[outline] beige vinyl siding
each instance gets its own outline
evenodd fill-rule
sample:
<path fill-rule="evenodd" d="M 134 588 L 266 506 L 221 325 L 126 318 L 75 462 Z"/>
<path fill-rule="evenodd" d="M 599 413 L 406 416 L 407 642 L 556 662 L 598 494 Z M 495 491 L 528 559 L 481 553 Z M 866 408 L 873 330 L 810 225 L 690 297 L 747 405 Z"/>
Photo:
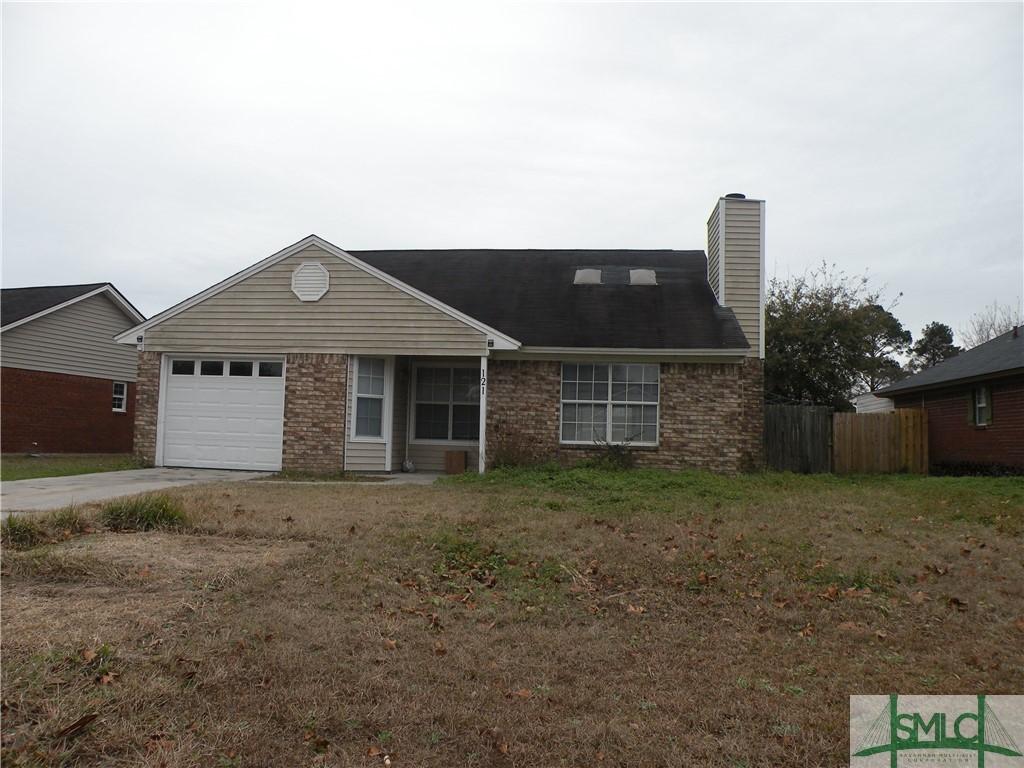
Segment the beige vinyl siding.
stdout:
<path fill-rule="evenodd" d="M 315 246 L 310 247 L 259 272 L 145 331 L 146 351 L 179 352 L 285 352 L 377 354 L 485 354 L 487 336 L 418 299 Z M 312 261 L 322 263 L 330 272 L 330 286 L 326 294 L 317 302 L 302 302 L 291 292 L 291 274 L 298 265 Z"/>
<path fill-rule="evenodd" d="M 347 389 L 346 396 L 348 404 L 346 422 L 345 467 L 346 471 L 363 472 L 378 472 L 385 471 L 386 447 L 384 442 L 375 442 L 361 441 L 352 439 L 354 431 L 353 420 L 356 406 L 354 394 L 355 367 L 356 359 L 351 355 L 348 359 L 348 369 L 353 374 L 347 377 Z"/>
<path fill-rule="evenodd" d="M 128 317 L 104 294 L 98 294 L 4 332 L 0 338 L 0 356 L 3 366 L 115 380 L 135 381 L 138 354 L 134 346 L 117 344 L 113 337 L 135 325 L 137 321 Z"/>
<path fill-rule="evenodd" d="M 408 359 L 400 358 L 395 361 L 392 443 L 392 471 L 401 471 L 402 464 L 406 456 L 405 452 L 406 440 L 408 433 L 408 411 L 410 379 L 410 367 Z"/>
<path fill-rule="evenodd" d="M 477 443 L 457 443 L 453 442 L 441 444 L 418 443 L 412 440 L 409 445 L 409 457 L 415 465 L 416 471 L 435 472 L 443 472 L 445 468 L 445 451 L 468 451 L 467 470 L 474 470 L 478 467 L 479 453 Z"/>
<path fill-rule="evenodd" d="M 751 347 L 749 355 L 756 357 L 760 355 L 761 311 L 761 203 L 755 200 L 725 199 L 724 251 L 725 271 L 725 305 L 732 309 Z"/>
<path fill-rule="evenodd" d="M 720 222 L 719 218 L 720 210 L 720 205 L 716 203 L 708 222 L 708 282 L 720 304 L 722 300 L 720 294 Z"/>

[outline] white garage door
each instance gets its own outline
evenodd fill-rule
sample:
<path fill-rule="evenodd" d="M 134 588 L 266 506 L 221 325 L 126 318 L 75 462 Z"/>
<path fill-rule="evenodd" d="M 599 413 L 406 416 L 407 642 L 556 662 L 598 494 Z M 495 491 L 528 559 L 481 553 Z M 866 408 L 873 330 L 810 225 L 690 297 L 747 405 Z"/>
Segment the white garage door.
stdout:
<path fill-rule="evenodd" d="M 163 396 L 162 465 L 170 466 L 265 470 L 281 469 L 284 401 L 284 362 L 277 360 L 232 360 L 197 357 L 170 359 Z"/>

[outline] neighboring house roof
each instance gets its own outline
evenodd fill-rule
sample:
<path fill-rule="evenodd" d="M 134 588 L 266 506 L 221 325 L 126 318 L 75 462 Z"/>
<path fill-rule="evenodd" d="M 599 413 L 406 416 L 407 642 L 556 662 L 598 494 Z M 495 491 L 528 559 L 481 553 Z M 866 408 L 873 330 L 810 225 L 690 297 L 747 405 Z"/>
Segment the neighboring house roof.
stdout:
<path fill-rule="evenodd" d="M 9 288 L 0 290 L 0 329 L 5 331 L 97 294 L 107 293 L 124 312 L 136 322 L 144 321 L 144 317 L 111 283 L 94 283 L 90 284 Z"/>
<path fill-rule="evenodd" d="M 719 306 L 707 281 L 707 261 L 704 251 L 645 250 L 484 250 L 426 250 L 350 251 L 352 255 L 460 311 L 510 335 L 529 347 L 744 350 L 750 347 L 732 311 Z M 605 268 L 604 284 L 573 284 L 577 268 Z M 629 269 L 653 269 L 655 285 L 630 285 Z"/>
<path fill-rule="evenodd" d="M 957 355 L 892 385 L 878 390 L 874 394 L 889 397 L 899 394 L 950 385 L 960 381 L 973 380 L 1004 375 L 1017 372 L 1024 372 L 1024 332 L 1016 328 L 980 345 Z"/>

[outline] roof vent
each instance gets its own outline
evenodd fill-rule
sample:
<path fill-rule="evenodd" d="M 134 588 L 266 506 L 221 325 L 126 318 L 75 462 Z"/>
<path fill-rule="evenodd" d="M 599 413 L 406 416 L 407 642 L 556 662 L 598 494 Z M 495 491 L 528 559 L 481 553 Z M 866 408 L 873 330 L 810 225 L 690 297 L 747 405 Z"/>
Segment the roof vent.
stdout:
<path fill-rule="evenodd" d="M 741 199 L 739 200 L 746 199 L 745 194 L 741 193 L 729 193 L 725 195 L 725 198 L 730 199 Z"/>
<path fill-rule="evenodd" d="M 629 269 L 629 277 L 630 285 L 657 285 L 656 274 L 653 269 L 638 268 L 640 269 Z"/>
<path fill-rule="evenodd" d="M 325 295 L 329 287 L 329 272 L 322 264 L 314 262 L 304 262 L 293 271 L 291 287 L 294 294 L 303 302 L 316 302 Z"/>
<path fill-rule="evenodd" d="M 593 268 L 580 268 L 575 271 L 574 284 L 579 285 L 592 285 L 601 284 L 602 280 L 602 270 Z"/>

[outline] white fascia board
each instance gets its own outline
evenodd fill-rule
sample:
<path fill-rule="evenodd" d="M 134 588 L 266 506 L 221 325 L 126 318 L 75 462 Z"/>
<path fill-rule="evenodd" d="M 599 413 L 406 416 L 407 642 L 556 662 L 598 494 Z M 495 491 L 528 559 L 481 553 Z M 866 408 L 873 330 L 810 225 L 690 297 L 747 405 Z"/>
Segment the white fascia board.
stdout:
<path fill-rule="evenodd" d="M 750 353 L 748 348 L 727 349 L 684 349 L 662 348 L 623 348 L 522 346 L 519 350 L 499 355 L 500 359 L 520 359 L 537 358 L 541 359 L 560 358 L 593 359 L 597 357 L 608 359 L 625 359 L 644 358 L 652 360 L 707 360 L 712 359 L 719 362 L 740 362 Z"/>
<path fill-rule="evenodd" d="M 4 332 L 25 324 L 94 296 L 106 293 L 122 311 L 137 322 L 143 321 L 145 318 L 109 283 L 98 288 L 75 297 L 66 301 L 14 322 L 0 328 L 0 332 Z"/>
<path fill-rule="evenodd" d="M 453 308 L 357 258 L 315 235 L 311 235 L 268 257 L 172 307 L 116 337 L 116 342 L 134 345 L 138 334 L 190 308 L 257 273 L 309 247 L 314 245 L 344 261 L 461 322 L 485 334 L 493 344 L 492 349 L 512 350 L 521 347 L 520 342 Z"/>

